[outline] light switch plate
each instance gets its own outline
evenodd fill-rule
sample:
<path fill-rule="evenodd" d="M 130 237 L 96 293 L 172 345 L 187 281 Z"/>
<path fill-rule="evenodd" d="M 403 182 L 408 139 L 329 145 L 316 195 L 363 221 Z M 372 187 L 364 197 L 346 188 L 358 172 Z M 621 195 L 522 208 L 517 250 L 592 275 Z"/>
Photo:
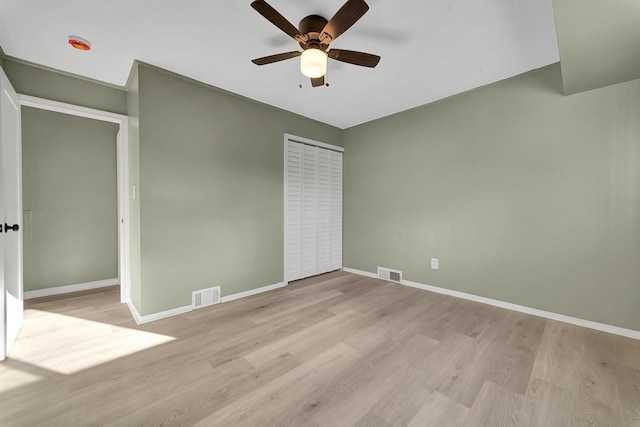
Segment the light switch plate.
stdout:
<path fill-rule="evenodd" d="M 23 210 L 22 224 L 23 238 L 25 240 L 31 240 L 32 238 L 32 211 L 30 210 Z"/>
<path fill-rule="evenodd" d="M 440 269 L 439 268 L 439 259 L 435 258 L 431 258 L 431 269 L 436 270 Z"/>

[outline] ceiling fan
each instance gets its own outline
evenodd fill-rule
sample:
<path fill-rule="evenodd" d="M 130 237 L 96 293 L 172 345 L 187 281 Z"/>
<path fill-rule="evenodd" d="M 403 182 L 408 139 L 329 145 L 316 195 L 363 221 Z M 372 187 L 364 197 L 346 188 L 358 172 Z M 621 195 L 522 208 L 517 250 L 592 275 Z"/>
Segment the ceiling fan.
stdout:
<path fill-rule="evenodd" d="M 354 24 L 368 11 L 369 7 L 364 0 L 348 0 L 329 21 L 319 15 L 309 15 L 301 20 L 298 29 L 264 0 L 256 0 L 251 3 L 252 7 L 273 24 L 298 42 L 303 51 L 292 51 L 254 59 L 251 61 L 257 65 L 264 65 L 301 56 L 301 72 L 311 79 L 312 88 L 325 85 L 325 76 L 328 58 L 351 64 L 373 68 L 380 62 L 380 56 L 367 53 L 341 49 L 328 49 L 330 44 Z"/>

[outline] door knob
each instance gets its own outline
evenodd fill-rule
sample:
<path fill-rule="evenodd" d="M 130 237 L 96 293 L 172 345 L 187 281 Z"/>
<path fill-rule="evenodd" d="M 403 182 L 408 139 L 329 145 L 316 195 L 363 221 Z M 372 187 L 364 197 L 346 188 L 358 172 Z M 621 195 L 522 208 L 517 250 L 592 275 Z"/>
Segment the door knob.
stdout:
<path fill-rule="evenodd" d="M 5 223 L 5 232 L 9 231 L 10 230 L 15 232 L 19 231 L 19 225 L 17 224 L 13 224 L 15 225 L 11 226 Z"/>

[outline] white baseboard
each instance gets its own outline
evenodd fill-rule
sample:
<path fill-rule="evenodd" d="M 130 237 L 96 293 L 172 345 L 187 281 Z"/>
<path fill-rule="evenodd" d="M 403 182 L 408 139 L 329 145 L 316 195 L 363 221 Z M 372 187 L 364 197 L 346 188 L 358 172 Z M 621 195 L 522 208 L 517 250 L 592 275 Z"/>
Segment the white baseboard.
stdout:
<path fill-rule="evenodd" d="M 137 325 L 182 314 L 193 311 L 193 306 L 185 306 L 172 309 L 143 316 L 139 314 L 135 306 L 131 301 L 127 301 L 127 304 L 132 315 Z M 286 282 L 282 282 L 262 287 L 226 296 L 221 298 L 221 302 L 223 303 L 250 296 L 277 289 L 286 286 Z"/>
<path fill-rule="evenodd" d="M 369 277 L 374 278 L 379 278 L 376 274 L 361 270 L 359 270 L 345 267 L 344 266 L 343 271 L 351 273 Z"/>
<path fill-rule="evenodd" d="M 185 306 L 172 309 L 143 316 L 139 314 L 134 304 L 129 300 L 127 304 L 133 317 L 135 321 L 138 325 L 174 316 L 182 314 L 189 312 L 193 310 L 193 306 Z"/>
<path fill-rule="evenodd" d="M 254 289 L 222 297 L 220 302 L 224 303 L 258 294 L 262 293 L 281 288 L 288 284 L 285 282 L 280 282 L 275 284 L 269 285 Z"/>
<path fill-rule="evenodd" d="M 537 316 L 575 325 L 609 333 L 640 340 L 640 331 L 633 330 L 574 317 L 533 308 L 493 299 L 457 291 L 419 283 L 406 280 L 402 280 L 401 284 L 407 286 L 468 300 Z M 344 271 L 369 277 L 378 278 L 376 274 L 365 271 L 349 268 L 343 268 Z"/>
<path fill-rule="evenodd" d="M 126 303 L 131 313 L 134 320 L 138 325 L 142 323 L 141 318 L 142 317 L 138 312 L 135 306 L 132 302 L 133 301 L 127 300 Z"/>
<path fill-rule="evenodd" d="M 112 279 L 107 279 L 78 284 L 61 286 L 36 290 L 26 291 L 22 294 L 24 299 L 30 299 L 75 292 L 111 286 L 119 284 L 119 278 L 114 278 Z"/>

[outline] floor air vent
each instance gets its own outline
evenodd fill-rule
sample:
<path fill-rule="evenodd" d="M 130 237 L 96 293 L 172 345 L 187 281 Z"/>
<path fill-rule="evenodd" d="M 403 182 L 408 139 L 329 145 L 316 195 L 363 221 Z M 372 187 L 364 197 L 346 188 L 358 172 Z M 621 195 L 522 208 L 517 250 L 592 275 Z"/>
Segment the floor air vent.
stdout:
<path fill-rule="evenodd" d="M 401 281 L 402 283 L 402 272 L 400 271 L 388 269 L 389 268 L 378 267 L 378 276 L 380 279 L 392 281 L 400 283 Z"/>
<path fill-rule="evenodd" d="M 192 292 L 192 305 L 194 309 L 200 308 L 219 303 L 220 301 L 220 286 L 205 289 Z"/>

